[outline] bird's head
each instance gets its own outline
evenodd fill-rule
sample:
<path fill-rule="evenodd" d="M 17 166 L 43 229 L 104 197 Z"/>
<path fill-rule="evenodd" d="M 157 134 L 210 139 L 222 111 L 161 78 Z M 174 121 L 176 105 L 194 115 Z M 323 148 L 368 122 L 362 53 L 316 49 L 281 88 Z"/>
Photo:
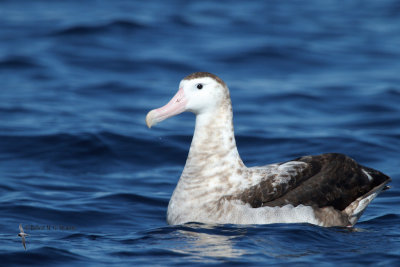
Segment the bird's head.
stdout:
<path fill-rule="evenodd" d="M 225 83 L 218 77 L 210 73 L 204 72 L 197 72 L 187 76 L 180 82 L 178 91 L 172 99 L 164 106 L 160 108 L 152 110 L 146 115 L 146 123 L 149 128 L 157 123 L 162 121 L 168 118 L 186 111 L 190 111 L 197 115 L 205 113 L 212 112 L 219 107 L 224 99 L 229 98 L 229 92 Z"/>

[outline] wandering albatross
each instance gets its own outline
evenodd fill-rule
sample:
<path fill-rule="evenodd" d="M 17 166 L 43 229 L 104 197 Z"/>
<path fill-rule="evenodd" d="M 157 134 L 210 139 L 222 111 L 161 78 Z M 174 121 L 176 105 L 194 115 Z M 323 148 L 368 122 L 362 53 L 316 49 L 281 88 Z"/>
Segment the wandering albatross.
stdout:
<path fill-rule="evenodd" d="M 383 190 L 389 188 L 385 185 L 391 181 L 390 177 L 376 170 L 360 165 L 346 155 L 334 153 L 300 157 L 290 161 L 256 167 L 246 167 L 241 159 L 236 146 L 232 120 L 233 116 L 229 90 L 225 82 L 215 75 L 207 72 L 196 72 L 185 77 L 180 83 L 178 92 L 165 106 L 150 111 L 145 118 L 149 128 L 159 122 L 185 111 L 193 112 L 196 116 L 195 130 L 186 163 L 178 183 L 169 202 L 167 214 L 167 222 L 174 225 L 189 222 L 232 224 L 308 223 L 326 227 L 335 226 L 353 226 L 358 220 L 369 203 Z"/>

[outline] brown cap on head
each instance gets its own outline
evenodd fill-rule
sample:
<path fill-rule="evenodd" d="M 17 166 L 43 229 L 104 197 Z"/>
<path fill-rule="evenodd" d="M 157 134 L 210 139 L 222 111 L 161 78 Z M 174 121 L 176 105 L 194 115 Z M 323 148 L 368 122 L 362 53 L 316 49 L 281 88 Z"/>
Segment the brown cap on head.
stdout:
<path fill-rule="evenodd" d="M 227 87 L 224 81 L 217 76 L 211 73 L 205 72 L 195 72 L 185 77 L 183 80 L 189 80 L 198 78 L 209 77 L 213 79 L 225 87 Z"/>

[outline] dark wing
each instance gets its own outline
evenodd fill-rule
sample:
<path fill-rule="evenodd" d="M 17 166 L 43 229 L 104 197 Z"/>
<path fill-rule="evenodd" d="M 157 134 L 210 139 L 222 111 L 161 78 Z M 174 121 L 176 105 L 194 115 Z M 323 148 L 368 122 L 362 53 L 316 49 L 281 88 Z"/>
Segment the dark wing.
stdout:
<path fill-rule="evenodd" d="M 26 237 L 22 236 L 22 243 L 24 247 L 25 251 L 26 249 L 26 243 L 25 238 Z"/>
<path fill-rule="evenodd" d="M 265 206 L 283 206 L 289 204 L 296 206 L 301 204 L 309 206 L 320 207 L 332 206 L 335 210 L 344 210 L 348 205 L 359 197 L 367 193 L 378 185 L 389 182 L 390 178 L 381 172 L 362 166 L 346 155 L 333 153 L 314 156 L 306 156 L 298 158 L 292 161 L 305 162 L 304 167 L 294 170 L 286 183 L 276 185 L 270 181 L 274 179 L 265 179 L 261 183 L 246 190 L 240 194 L 239 199 L 255 208 Z"/>

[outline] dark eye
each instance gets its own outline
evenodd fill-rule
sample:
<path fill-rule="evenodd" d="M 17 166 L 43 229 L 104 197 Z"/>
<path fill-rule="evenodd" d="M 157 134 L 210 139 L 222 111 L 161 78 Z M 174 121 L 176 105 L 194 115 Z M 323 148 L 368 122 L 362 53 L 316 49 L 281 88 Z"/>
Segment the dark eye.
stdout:
<path fill-rule="evenodd" d="M 203 87 L 203 85 L 201 84 L 197 84 L 197 89 L 201 90 Z"/>

